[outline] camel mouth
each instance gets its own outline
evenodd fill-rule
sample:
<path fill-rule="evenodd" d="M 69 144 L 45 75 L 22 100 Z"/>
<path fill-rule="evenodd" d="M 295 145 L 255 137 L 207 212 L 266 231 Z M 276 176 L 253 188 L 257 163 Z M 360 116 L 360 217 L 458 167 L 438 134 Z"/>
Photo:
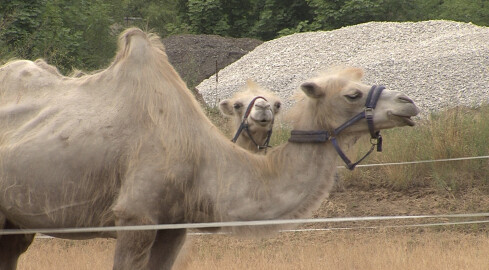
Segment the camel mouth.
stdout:
<path fill-rule="evenodd" d="M 252 120 L 256 123 L 262 126 L 264 126 L 268 125 L 271 121 L 271 119 L 264 118 L 262 119 L 256 119 L 251 116 L 250 115 L 251 120 Z"/>
<path fill-rule="evenodd" d="M 416 124 L 411 118 L 412 116 L 401 115 L 393 114 L 392 115 L 398 118 L 402 122 L 408 126 L 415 126 Z"/>

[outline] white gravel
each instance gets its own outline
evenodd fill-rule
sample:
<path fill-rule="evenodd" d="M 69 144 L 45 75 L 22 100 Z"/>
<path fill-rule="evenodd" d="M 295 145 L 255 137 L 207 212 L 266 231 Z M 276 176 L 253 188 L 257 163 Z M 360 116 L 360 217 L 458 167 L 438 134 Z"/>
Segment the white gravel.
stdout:
<path fill-rule="evenodd" d="M 197 86 L 207 104 L 212 106 L 241 88 L 245 83 L 246 79 L 250 78 L 278 94 L 284 101 L 286 109 L 291 106 L 290 97 L 303 81 L 332 66 L 343 65 L 362 67 L 365 71 L 364 83 L 373 84 L 383 84 L 388 88 L 402 91 L 414 99 L 424 115 L 440 109 L 459 105 L 476 106 L 489 102 L 489 27 L 482 27 L 471 24 L 448 21 L 427 21 L 418 23 L 371 22 L 330 31 L 312 32 L 295 34 L 266 42 L 219 72 L 218 77 L 217 90 L 215 76 L 210 77 Z"/>

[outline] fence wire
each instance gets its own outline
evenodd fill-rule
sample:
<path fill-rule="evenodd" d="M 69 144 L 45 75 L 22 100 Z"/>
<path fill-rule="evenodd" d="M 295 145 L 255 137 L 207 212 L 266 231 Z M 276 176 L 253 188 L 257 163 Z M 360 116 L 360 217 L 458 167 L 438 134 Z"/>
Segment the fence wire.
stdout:
<path fill-rule="evenodd" d="M 458 218 L 476 218 L 489 217 L 489 213 L 454 214 L 432 215 L 393 216 L 376 216 L 354 217 L 323 218 L 313 219 L 297 219 L 275 220 L 242 221 L 220 222 L 198 223 L 170 224 L 146 225 L 124 226 L 90 227 L 70 228 L 49 228 L 27 229 L 8 229 L 0 231 L 0 235 L 33 234 L 37 233 L 46 234 L 83 233 L 126 231 L 166 230 L 175 229 L 194 229 L 217 228 L 252 226 L 262 226 L 285 225 L 299 224 L 318 223 L 336 223 L 347 222 L 370 221 L 404 220 L 413 219 L 424 219 L 443 218 L 447 219 Z"/>
<path fill-rule="evenodd" d="M 449 158 L 444 159 L 426 160 L 417 161 L 399 162 L 383 163 L 373 164 L 360 164 L 355 167 L 357 168 L 364 168 L 373 167 L 388 166 L 405 165 L 424 164 L 429 163 L 446 162 L 457 161 L 472 160 L 485 159 L 489 159 L 489 156 L 473 156 L 475 157 L 471 157 Z M 342 169 L 347 168 L 344 166 L 337 166 L 338 169 Z"/>
<path fill-rule="evenodd" d="M 200 229 L 222 227 L 262 226 L 283 225 L 317 223 L 333 223 L 346 222 L 369 221 L 403 220 L 412 219 L 445 218 L 449 219 L 454 218 L 476 218 L 489 217 L 489 213 L 470 213 L 468 214 L 423 215 L 403 216 L 382 216 L 360 217 L 318 218 L 320 219 L 299 219 L 277 220 L 242 221 L 222 222 L 198 223 L 172 224 L 147 225 L 127 226 L 90 227 L 66 228 L 48 228 L 26 229 L 10 229 L 0 230 L 0 235 L 33 234 L 37 233 L 42 234 L 86 233 L 124 231 L 158 230 L 181 229 Z M 357 165 L 358 168 L 385 166 L 406 165 L 428 163 L 457 161 L 483 159 L 489 159 L 489 156 L 477 156 L 473 157 L 449 158 L 446 159 L 428 160 L 402 162 Z M 382 226 L 383 228 L 404 227 L 438 226 L 449 225 L 457 225 L 484 223 L 489 223 L 488 219 L 478 221 L 448 222 L 421 224 L 395 225 L 390 225 Z M 309 229 L 312 230 L 334 230 L 334 227 L 329 229 Z M 377 228 L 377 226 L 372 227 L 363 227 L 366 228 Z M 346 168 L 343 166 L 338 166 L 338 168 Z M 294 230 L 298 232 L 304 230 Z M 354 229 L 352 228 L 343 228 L 346 229 Z"/>

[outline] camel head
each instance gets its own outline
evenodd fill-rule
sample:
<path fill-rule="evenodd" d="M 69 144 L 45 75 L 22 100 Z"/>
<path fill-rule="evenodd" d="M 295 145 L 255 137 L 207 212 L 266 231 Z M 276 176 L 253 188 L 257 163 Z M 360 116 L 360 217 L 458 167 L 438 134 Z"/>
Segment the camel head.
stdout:
<path fill-rule="evenodd" d="M 328 130 L 332 135 L 339 127 L 343 127 L 340 131 L 343 133 L 369 133 L 369 126 L 365 117 L 358 119 L 345 126 L 342 126 L 363 112 L 370 115 L 373 121 L 373 129 L 376 131 L 402 126 L 415 126 L 415 122 L 410 118 L 419 114 L 419 110 L 411 99 L 403 93 L 397 91 L 385 89 L 373 94 L 372 100 L 378 98 L 375 108 L 370 111 L 366 111 L 366 103 L 370 92 L 373 87 L 359 81 L 363 75 L 363 70 L 356 68 L 346 68 L 311 79 L 305 82 L 301 85 L 301 89 L 305 94 L 312 113 L 308 117 L 315 123 L 311 123 L 314 128 Z M 300 125 L 307 125 L 305 119 L 301 119 L 295 122 Z"/>
<path fill-rule="evenodd" d="M 253 139 L 258 145 L 263 145 L 267 138 L 267 134 L 271 132 L 276 114 L 280 111 L 281 103 L 280 99 L 273 93 L 264 89 L 254 82 L 248 79 L 246 86 L 239 92 L 229 99 L 221 101 L 219 105 L 221 113 L 226 116 L 232 118 L 233 131 L 236 132 L 245 120 L 249 132 L 244 132 L 239 136 L 244 136 L 241 143 L 238 141 L 244 148 L 251 148 L 248 150 L 256 149 L 256 145 L 247 143 Z M 249 115 L 245 115 L 249 107 Z"/>

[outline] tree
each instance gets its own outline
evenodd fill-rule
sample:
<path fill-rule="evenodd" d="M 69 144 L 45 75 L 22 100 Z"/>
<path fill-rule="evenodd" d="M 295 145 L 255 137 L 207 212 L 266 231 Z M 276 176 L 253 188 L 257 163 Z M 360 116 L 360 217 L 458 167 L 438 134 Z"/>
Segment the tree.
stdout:
<path fill-rule="evenodd" d="M 255 10 L 260 14 L 256 21 L 255 21 L 249 35 L 257 37 L 263 40 L 269 40 L 277 37 L 280 30 L 294 28 L 302 22 L 312 18 L 311 10 L 306 1 L 302 0 L 264 0 L 256 2 Z"/>
<path fill-rule="evenodd" d="M 466 22 L 471 22 L 476 24 L 481 25 L 489 26 L 489 5 L 488 1 L 484 0 L 475 0 L 471 1 L 461 0 L 446 0 L 441 3 L 438 16 L 437 17 L 441 19 L 445 19 Z"/>
<path fill-rule="evenodd" d="M 43 11 L 43 7 L 46 1 L 34 1 L 30 2 L 17 0 L 13 0 L 0 5 L 0 45 L 2 48 L 2 58 L 8 58 L 13 56 L 24 57 L 30 54 L 29 50 L 23 46 L 24 42 L 36 31 L 40 24 L 38 18 Z M 14 48 L 19 48 L 18 53 L 14 53 L 10 50 Z"/>
<path fill-rule="evenodd" d="M 385 19 L 383 15 L 383 0 L 331 0 L 327 1 L 323 0 L 306 0 L 309 5 L 312 9 L 314 14 L 314 18 L 313 22 L 318 25 L 322 30 L 330 30 L 345 26 L 371 21 L 384 21 Z"/>
<path fill-rule="evenodd" d="M 382 4 L 381 10 L 382 14 L 378 15 L 380 17 L 380 20 L 391 21 L 416 21 L 416 17 L 425 9 L 421 8 L 417 8 L 416 0 L 384 0 Z M 428 1 L 423 1 L 424 4 Z"/>
<path fill-rule="evenodd" d="M 226 35 L 229 29 L 228 20 L 228 15 L 224 12 L 221 4 L 221 0 L 188 0 L 188 12 L 189 16 L 190 26 L 193 32 L 197 33 L 206 34 L 211 34 Z"/>
<path fill-rule="evenodd" d="M 189 32 L 190 30 L 188 25 L 187 14 L 188 12 L 186 0 L 124 0 L 120 2 L 116 0 L 110 0 L 121 7 L 119 9 L 114 15 L 115 21 L 120 22 L 126 27 L 134 25 L 143 29 L 155 31 L 162 36 L 166 36 L 175 33 Z"/>
<path fill-rule="evenodd" d="M 254 7 L 255 7 L 255 1 L 229 0 L 222 0 L 221 2 L 223 13 L 227 15 L 227 23 L 229 26 L 227 33 L 228 36 L 237 37 L 249 36 L 250 28 L 258 17 L 256 14 Z"/>
<path fill-rule="evenodd" d="M 62 72 L 67 73 L 75 67 L 81 69 L 95 69 L 107 64 L 115 49 L 115 42 L 109 27 L 114 23 L 109 15 L 112 8 L 111 4 L 106 4 L 101 0 L 68 1 L 64 0 L 48 0 L 27 2 L 15 0 L 6 5 L 1 5 L 0 9 L 3 13 L 0 24 L 2 28 L 0 34 L 2 42 L 3 54 L 16 57 L 30 59 L 44 58 L 48 63 L 58 66 Z"/>

